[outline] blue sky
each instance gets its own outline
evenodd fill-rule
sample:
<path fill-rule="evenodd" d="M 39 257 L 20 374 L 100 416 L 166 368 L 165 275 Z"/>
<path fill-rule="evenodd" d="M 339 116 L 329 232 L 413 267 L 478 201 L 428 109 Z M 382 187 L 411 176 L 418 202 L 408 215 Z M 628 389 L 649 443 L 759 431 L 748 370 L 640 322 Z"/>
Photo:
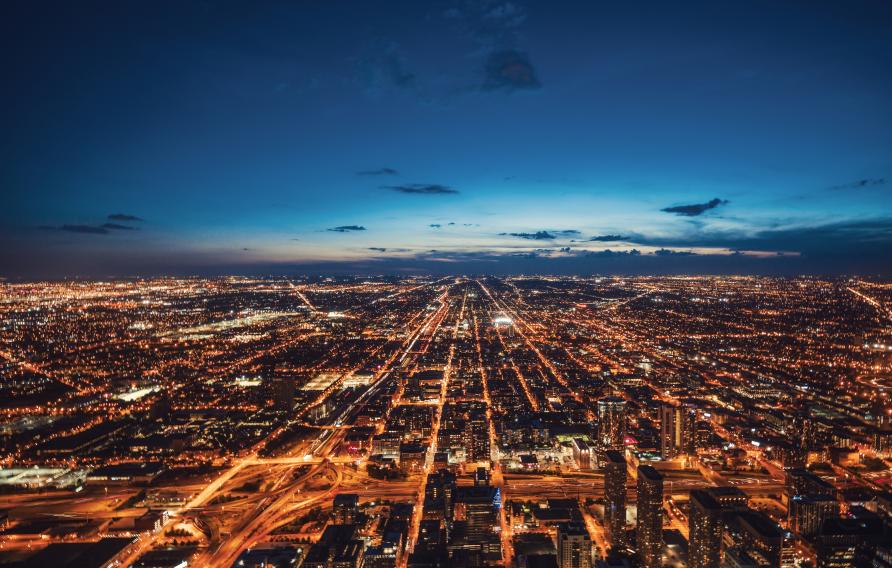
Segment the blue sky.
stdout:
<path fill-rule="evenodd" d="M 0 95 L 4 116 L 0 275 L 38 277 L 153 274 L 307 272 L 800 273 L 889 273 L 892 222 L 892 7 L 885 1 L 817 2 L 529 2 L 475 0 L 455 2 L 358 3 L 354 2 L 18 3 L 2 21 L 7 88 Z"/>

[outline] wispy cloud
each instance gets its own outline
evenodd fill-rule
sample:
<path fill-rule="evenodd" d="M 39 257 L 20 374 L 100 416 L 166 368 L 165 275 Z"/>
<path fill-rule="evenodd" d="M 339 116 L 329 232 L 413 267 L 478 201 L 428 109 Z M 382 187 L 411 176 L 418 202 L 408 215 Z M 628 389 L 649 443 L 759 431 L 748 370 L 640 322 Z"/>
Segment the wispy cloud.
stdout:
<path fill-rule="evenodd" d="M 140 222 L 145 220 L 135 215 L 120 213 L 108 214 L 107 219 L 111 221 L 128 222 Z"/>
<path fill-rule="evenodd" d="M 832 186 L 829 189 L 835 190 L 858 189 L 885 185 L 887 181 L 886 178 L 864 178 L 849 183 Z"/>
<path fill-rule="evenodd" d="M 618 234 L 608 234 L 606 235 L 600 235 L 591 237 L 588 241 L 595 242 L 608 242 L 623 241 L 628 239 Z"/>
<path fill-rule="evenodd" d="M 343 233 L 357 231 L 364 231 L 367 229 L 363 226 L 355 225 L 343 225 L 327 229 L 327 231 L 332 232 L 336 232 Z"/>
<path fill-rule="evenodd" d="M 378 168 L 379 169 L 365 170 L 356 172 L 356 175 L 363 176 L 379 176 L 398 175 L 398 170 L 388 167 Z"/>
<path fill-rule="evenodd" d="M 717 198 L 715 198 L 705 203 L 680 205 L 663 208 L 661 211 L 678 215 L 691 217 L 700 215 L 719 206 L 728 204 L 730 201 Z"/>
<path fill-rule="evenodd" d="M 58 228 L 58 230 L 74 233 L 89 234 L 108 234 L 109 232 L 108 228 L 101 226 L 84 225 L 74 224 L 65 224 Z"/>
<path fill-rule="evenodd" d="M 130 226 L 117 223 L 104 223 L 101 228 L 112 230 L 127 230 L 131 231 L 136 230 L 140 230 L 136 227 Z"/>
<path fill-rule="evenodd" d="M 398 185 L 381 186 L 382 188 L 401 193 L 410 194 L 430 195 L 451 194 L 458 194 L 459 191 L 451 187 L 439 184 L 404 184 Z"/>
<path fill-rule="evenodd" d="M 563 237 L 569 237 L 581 234 L 580 231 L 573 229 L 567 229 L 563 230 L 541 230 L 534 232 L 510 232 L 498 233 L 502 236 L 510 236 L 530 240 L 551 240 Z"/>
<path fill-rule="evenodd" d="M 530 240 L 552 240 L 557 238 L 555 235 L 547 231 L 542 230 L 532 233 L 527 232 L 509 233 L 500 233 L 500 235 L 510 236 Z"/>

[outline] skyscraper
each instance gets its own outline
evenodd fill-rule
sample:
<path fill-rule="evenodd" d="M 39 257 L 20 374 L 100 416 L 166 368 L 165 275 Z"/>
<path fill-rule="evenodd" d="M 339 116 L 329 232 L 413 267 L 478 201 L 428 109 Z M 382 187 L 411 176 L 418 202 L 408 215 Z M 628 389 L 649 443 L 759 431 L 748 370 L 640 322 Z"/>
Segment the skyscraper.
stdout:
<path fill-rule="evenodd" d="M 672 459 L 677 455 L 680 444 L 679 425 L 676 419 L 678 412 L 678 408 L 673 405 L 667 404 L 663 404 L 660 409 L 660 443 L 661 455 L 663 459 Z"/>
<path fill-rule="evenodd" d="M 465 440 L 467 456 L 467 461 L 474 462 L 484 461 L 489 462 L 491 457 L 490 452 L 489 426 L 486 417 L 485 410 L 481 409 L 472 409 L 469 413 L 465 427 Z"/>
<path fill-rule="evenodd" d="M 276 408 L 280 410 L 290 411 L 294 408 L 295 391 L 294 378 L 289 376 L 277 375 L 271 380 L 271 387 L 273 400 Z"/>
<path fill-rule="evenodd" d="M 663 541 L 662 533 L 663 515 L 663 476 L 654 467 L 647 465 L 638 466 L 637 475 L 637 541 L 638 556 L 642 568 L 659 568 L 662 563 Z"/>
<path fill-rule="evenodd" d="M 706 491 L 702 490 L 693 490 L 690 495 L 690 508 L 688 520 L 689 526 L 689 568 L 718 568 L 720 561 L 721 545 L 723 529 L 721 504 Z"/>
<path fill-rule="evenodd" d="M 675 406 L 668 404 L 663 404 L 660 410 L 661 427 L 660 432 L 661 454 L 664 459 L 671 459 L 681 454 L 693 455 L 696 451 L 696 409 L 688 405 Z"/>
<path fill-rule="evenodd" d="M 608 397 L 598 401 L 597 405 L 599 422 L 599 441 L 603 449 L 623 449 L 626 430 L 625 424 L 626 420 L 626 401 L 618 397 Z"/>
<path fill-rule="evenodd" d="M 608 450 L 605 454 L 605 526 L 609 542 L 615 548 L 625 548 L 626 491 L 626 462 L 621 452 L 614 450 Z"/>
<path fill-rule="evenodd" d="M 557 537 L 557 559 L 559 568 L 592 568 L 592 542 L 589 534 L 584 524 L 580 522 L 566 522 L 558 524 Z"/>

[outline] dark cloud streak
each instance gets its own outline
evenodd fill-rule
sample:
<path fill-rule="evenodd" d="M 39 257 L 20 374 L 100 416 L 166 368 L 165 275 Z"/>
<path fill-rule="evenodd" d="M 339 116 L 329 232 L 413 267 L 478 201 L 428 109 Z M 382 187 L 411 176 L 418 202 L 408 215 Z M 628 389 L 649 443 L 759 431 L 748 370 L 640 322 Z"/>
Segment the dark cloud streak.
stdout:
<path fill-rule="evenodd" d="M 397 192 L 407 194 L 430 195 L 455 194 L 459 194 L 459 191 L 451 187 L 439 184 L 402 184 L 404 185 L 381 186 L 382 189 L 386 189 Z"/>
<path fill-rule="evenodd" d="M 717 198 L 713 198 L 713 199 L 705 203 L 674 206 L 663 208 L 661 211 L 678 215 L 690 217 L 698 216 L 706 212 L 719 206 L 728 204 L 729 200 L 724 200 Z"/>

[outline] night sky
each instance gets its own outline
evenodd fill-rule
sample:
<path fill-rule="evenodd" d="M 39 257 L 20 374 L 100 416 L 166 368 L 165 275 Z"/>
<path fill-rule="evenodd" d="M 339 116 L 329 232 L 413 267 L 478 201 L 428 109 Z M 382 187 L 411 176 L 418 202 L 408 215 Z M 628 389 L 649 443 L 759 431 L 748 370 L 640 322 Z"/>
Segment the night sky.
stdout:
<path fill-rule="evenodd" d="M 483 0 L 448 2 L 205 2 L 175 1 L 43 2 L 28 0 L 3 3 L 0 27 L 3 56 L 0 275 L 17 279 L 175 274 L 508 273 L 892 274 L 892 3 L 885 1 L 534 2 Z"/>

